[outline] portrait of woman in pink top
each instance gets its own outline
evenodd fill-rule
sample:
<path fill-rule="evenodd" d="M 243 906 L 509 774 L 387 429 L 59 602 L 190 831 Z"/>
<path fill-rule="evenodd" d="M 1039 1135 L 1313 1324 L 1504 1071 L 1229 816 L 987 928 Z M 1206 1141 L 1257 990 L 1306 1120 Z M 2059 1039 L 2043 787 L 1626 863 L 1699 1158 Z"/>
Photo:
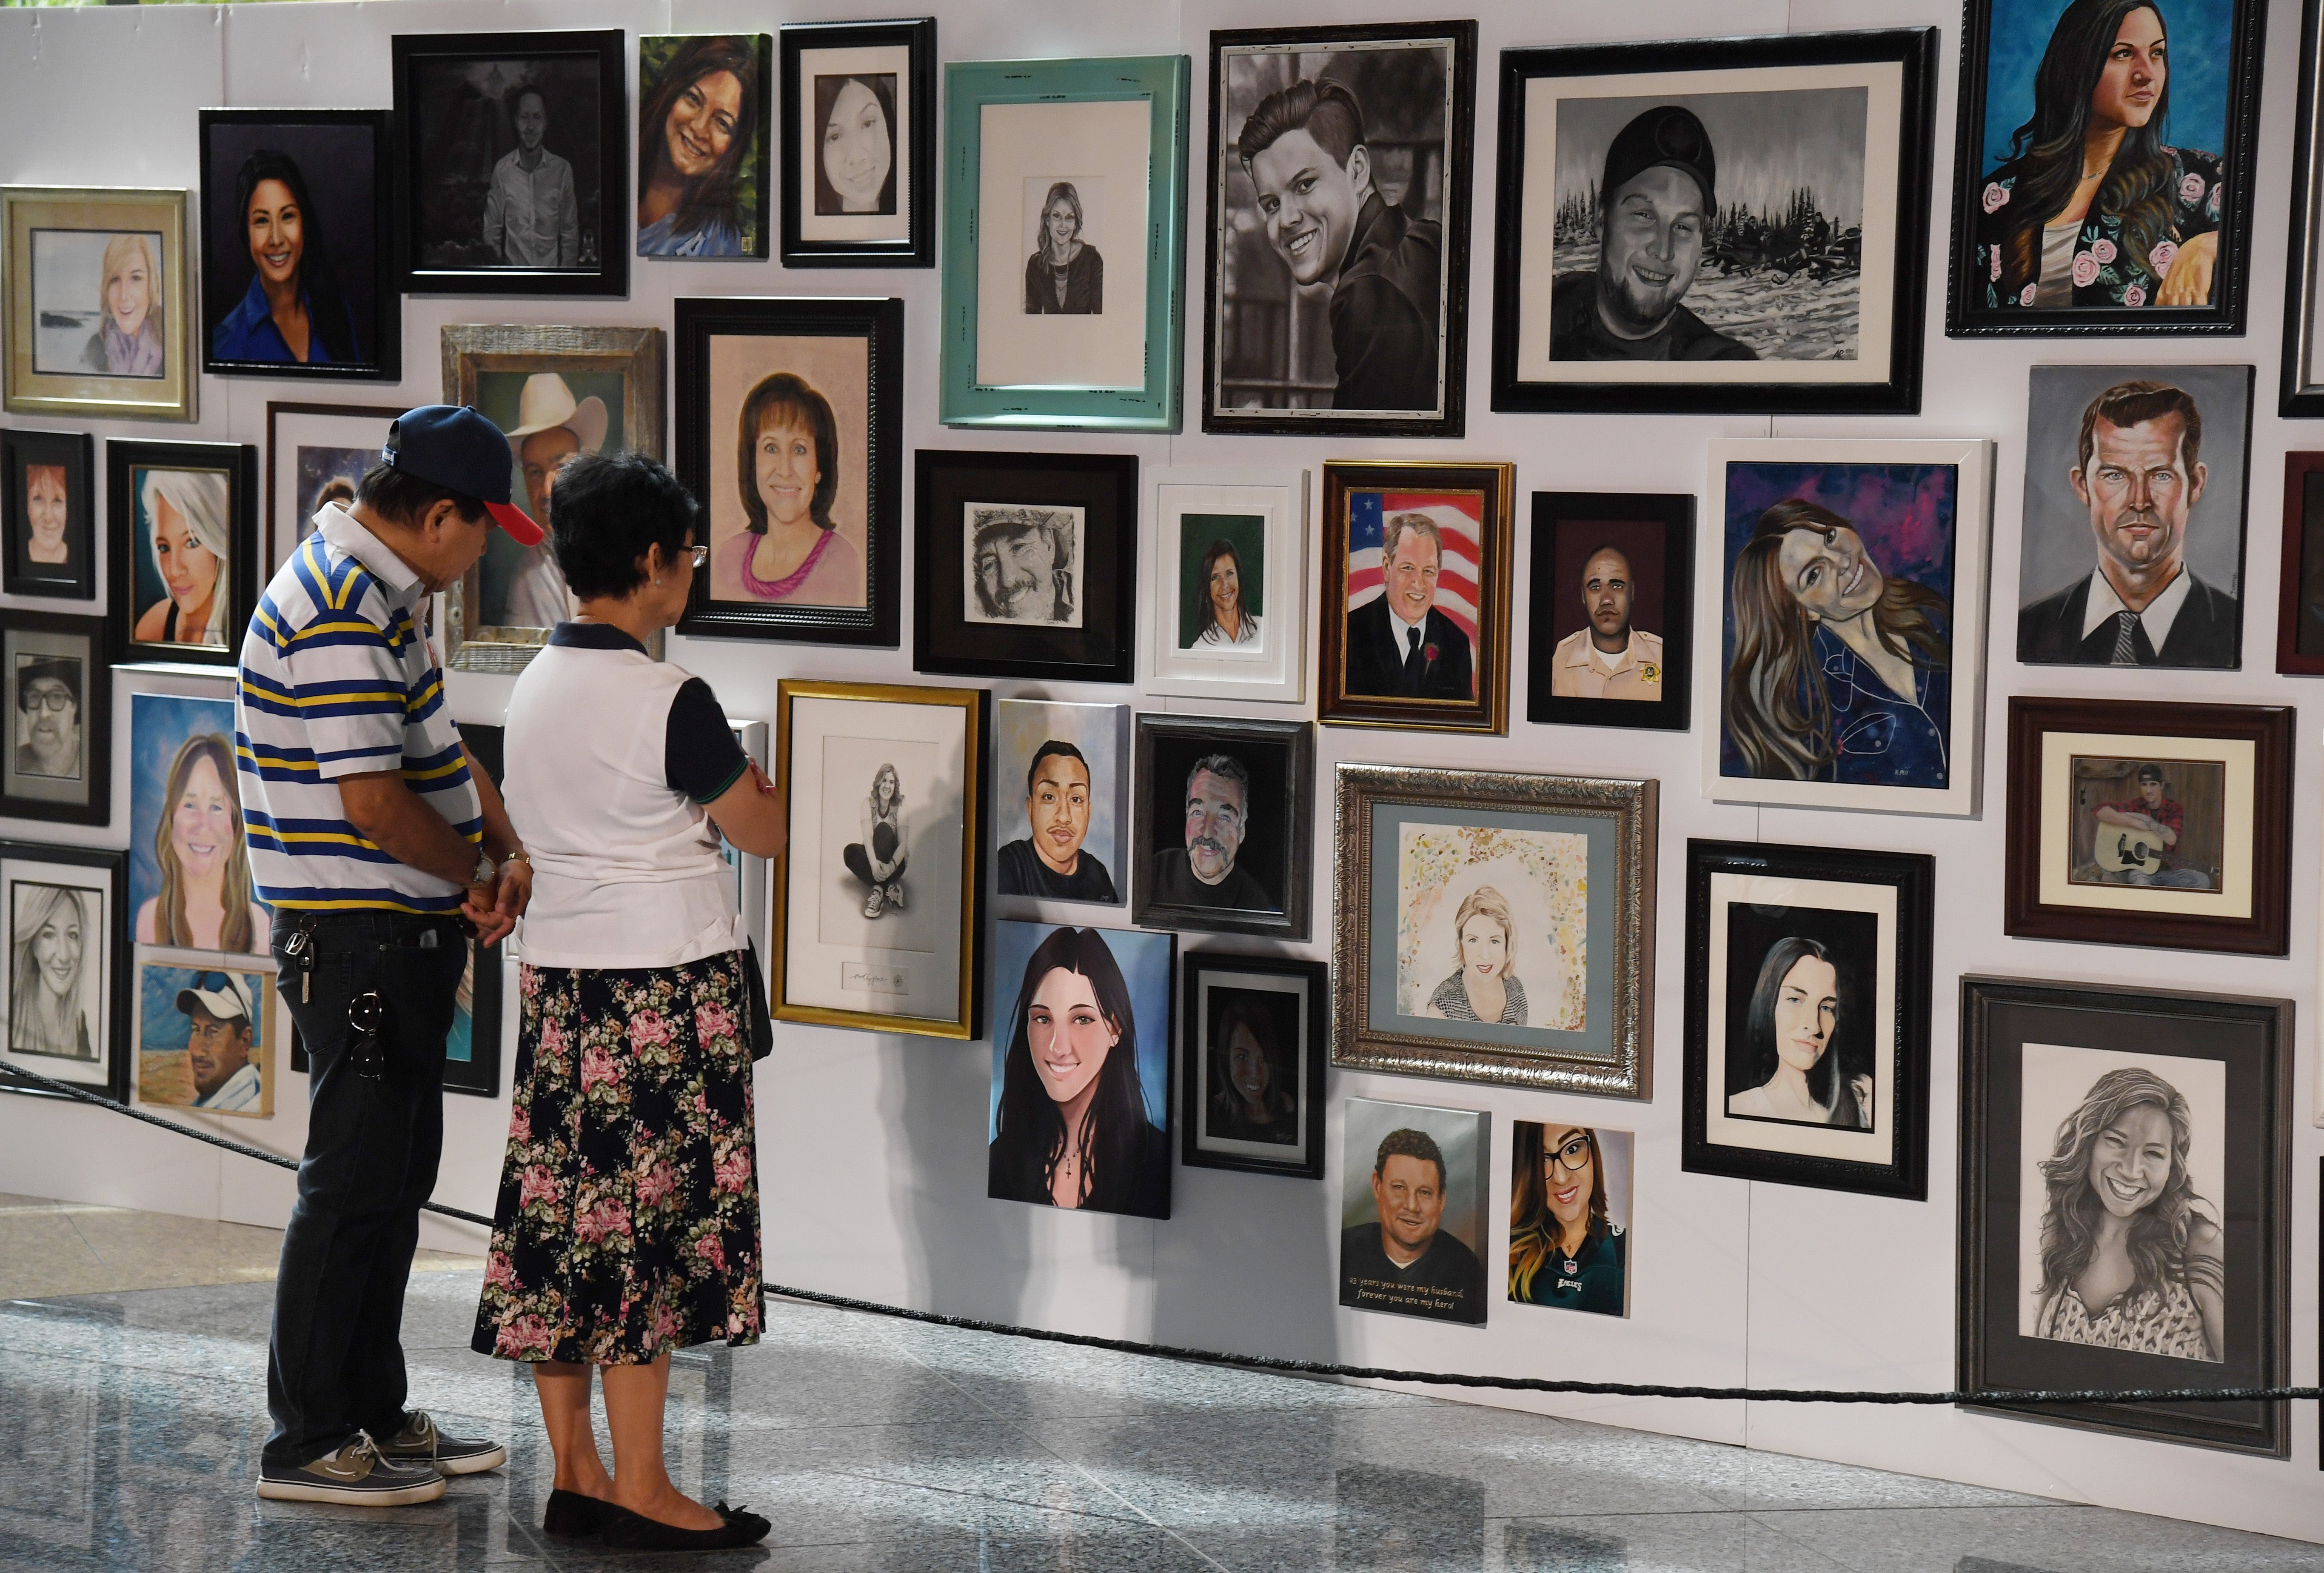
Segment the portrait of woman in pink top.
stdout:
<path fill-rule="evenodd" d="M 797 605 L 860 606 L 866 605 L 866 580 L 861 553 L 835 526 L 830 512 L 840 484 L 837 424 L 829 401 L 798 375 L 781 371 L 761 379 L 743 402 L 738 421 L 737 482 L 746 521 L 742 532 L 719 545 L 714 557 L 711 592 L 714 600 L 783 602 Z"/>

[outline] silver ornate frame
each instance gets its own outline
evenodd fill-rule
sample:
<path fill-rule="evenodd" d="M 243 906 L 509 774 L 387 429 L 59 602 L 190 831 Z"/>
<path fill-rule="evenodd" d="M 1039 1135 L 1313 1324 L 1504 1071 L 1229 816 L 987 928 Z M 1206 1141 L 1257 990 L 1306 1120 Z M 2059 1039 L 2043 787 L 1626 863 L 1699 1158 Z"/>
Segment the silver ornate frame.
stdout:
<path fill-rule="evenodd" d="M 1334 828 L 1336 845 L 1333 1064 L 1339 1067 L 1646 1100 L 1650 1096 L 1658 782 L 1346 763 L 1339 765 Z M 1603 820 L 1615 853 L 1612 1055 L 1608 1057 L 1456 1041 L 1369 1029 L 1372 813 L 1376 806 L 1390 803 L 1430 808 L 1535 810 Z"/>

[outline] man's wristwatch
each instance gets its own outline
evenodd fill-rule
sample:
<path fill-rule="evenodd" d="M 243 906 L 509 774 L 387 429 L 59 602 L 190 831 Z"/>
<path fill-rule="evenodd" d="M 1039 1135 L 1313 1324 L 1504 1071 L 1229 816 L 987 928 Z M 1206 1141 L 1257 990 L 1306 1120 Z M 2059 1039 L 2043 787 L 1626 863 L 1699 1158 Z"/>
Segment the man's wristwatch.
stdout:
<path fill-rule="evenodd" d="M 477 864 L 472 874 L 470 884 L 472 887 L 491 885 L 495 881 L 498 866 L 489 854 L 480 849 Z"/>

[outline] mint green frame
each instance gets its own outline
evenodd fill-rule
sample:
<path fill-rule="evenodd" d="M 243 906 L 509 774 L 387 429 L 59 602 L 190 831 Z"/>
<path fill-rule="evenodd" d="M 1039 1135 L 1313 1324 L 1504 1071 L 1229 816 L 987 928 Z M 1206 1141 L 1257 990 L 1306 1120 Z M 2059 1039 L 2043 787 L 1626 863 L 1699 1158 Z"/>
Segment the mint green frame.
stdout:
<path fill-rule="evenodd" d="M 1184 55 L 1093 60 L 946 63 L 939 418 L 946 426 L 1177 432 L 1181 428 L 1185 251 L 1184 225 L 1191 61 Z M 981 109 L 989 103 L 1120 101 L 1146 98 L 1151 106 L 1145 383 L 1139 390 L 1094 390 L 975 383 Z"/>

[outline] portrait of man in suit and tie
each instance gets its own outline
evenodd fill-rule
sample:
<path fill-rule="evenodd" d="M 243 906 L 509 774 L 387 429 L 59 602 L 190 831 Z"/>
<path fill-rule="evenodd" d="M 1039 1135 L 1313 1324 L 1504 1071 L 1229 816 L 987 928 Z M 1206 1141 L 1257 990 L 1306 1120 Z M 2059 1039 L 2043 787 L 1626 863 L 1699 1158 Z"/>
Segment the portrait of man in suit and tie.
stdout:
<path fill-rule="evenodd" d="M 2020 662 L 2041 664 L 2233 668 L 2238 665 L 2243 475 L 2248 421 L 2248 368 L 2178 368 L 2170 379 L 2123 376 L 2121 368 L 2035 368 L 2027 463 L 2024 557 L 2017 644 Z M 2210 411 L 2227 420 L 2209 421 L 2195 375 L 2241 374 L 2246 394 L 2242 408 Z M 2093 396 L 2057 399 L 2044 384 L 2046 373 L 2106 377 Z M 2070 456 L 2042 441 L 2045 412 L 2057 438 L 2071 439 Z"/>
<path fill-rule="evenodd" d="M 1381 525 L 1381 594 L 1348 613 L 1345 645 L 1345 692 L 1351 697 L 1471 700 L 1476 693 L 1471 646 L 1466 632 L 1437 604 L 1445 567 L 1445 545 L 1440 525 L 1425 512 L 1388 512 Z"/>

